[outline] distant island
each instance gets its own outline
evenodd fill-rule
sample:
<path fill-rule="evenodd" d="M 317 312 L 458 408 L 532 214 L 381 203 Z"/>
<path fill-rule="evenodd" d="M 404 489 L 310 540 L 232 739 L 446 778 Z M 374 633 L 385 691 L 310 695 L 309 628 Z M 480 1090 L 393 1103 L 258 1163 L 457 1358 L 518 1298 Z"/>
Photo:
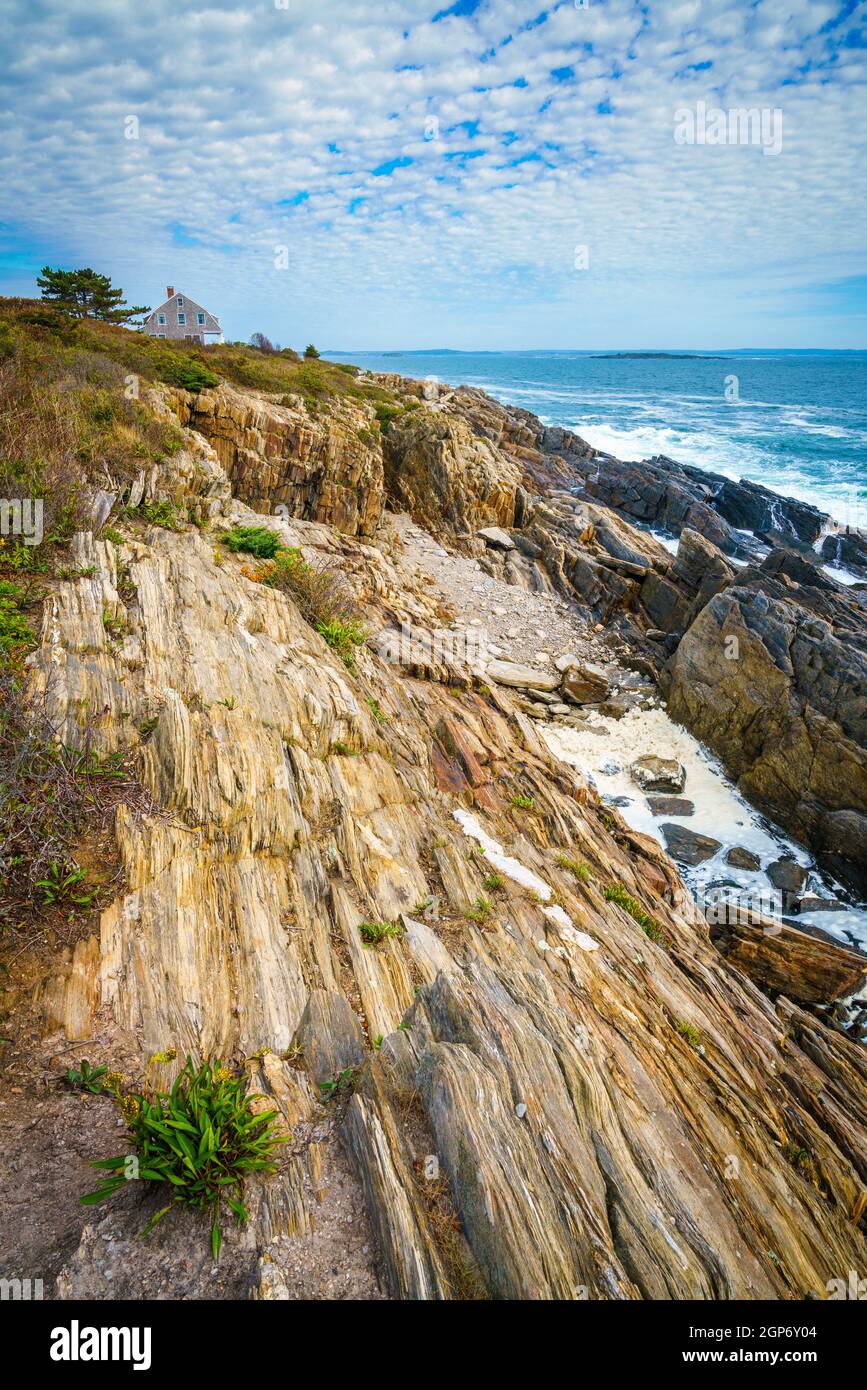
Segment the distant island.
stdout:
<path fill-rule="evenodd" d="M 601 353 L 592 354 L 594 359 L 677 359 L 681 358 L 689 360 L 722 360 L 718 355 L 656 351 L 629 351 L 625 352 Z"/>

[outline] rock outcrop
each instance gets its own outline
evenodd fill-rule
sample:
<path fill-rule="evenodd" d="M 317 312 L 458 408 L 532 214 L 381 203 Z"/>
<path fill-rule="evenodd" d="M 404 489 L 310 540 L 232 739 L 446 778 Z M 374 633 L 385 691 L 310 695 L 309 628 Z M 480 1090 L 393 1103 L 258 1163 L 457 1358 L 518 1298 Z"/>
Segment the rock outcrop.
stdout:
<path fill-rule="evenodd" d="M 279 507 L 288 516 L 323 522 L 347 534 L 371 535 L 380 520 L 384 500 L 382 451 L 379 430 L 372 407 L 346 398 L 332 399 L 327 412 L 311 416 L 301 397 L 293 395 L 279 400 L 223 383 L 219 387 L 198 392 L 173 391 L 168 394 L 182 423 L 191 427 L 211 444 L 230 481 L 233 495 L 257 511 L 268 513 Z"/>
<path fill-rule="evenodd" d="M 668 667 L 665 682 L 669 711 L 724 760 L 743 792 L 796 835 L 826 855 L 832 865 L 858 885 L 867 883 L 867 636 L 863 611 L 842 589 L 808 565 L 807 583 L 794 584 L 785 573 L 786 559 L 774 551 L 773 563 L 742 571 L 736 582 L 709 600 L 684 635 Z"/>
<path fill-rule="evenodd" d="M 172 1042 L 182 1050 L 248 1058 L 255 1084 L 275 1100 L 291 1128 L 305 1125 L 316 1106 L 309 1084 L 367 1052 L 344 1120 L 393 1296 L 417 1298 L 748 1298 L 821 1296 L 829 1277 L 863 1261 L 862 1219 L 867 1197 L 864 1052 L 782 998 L 773 1006 L 717 952 L 670 862 L 655 843 L 635 834 L 544 748 L 505 692 L 483 694 L 407 677 L 364 650 L 354 678 L 284 596 L 244 577 L 235 559 L 218 565 L 206 538 L 157 530 L 123 546 L 124 598 L 119 597 L 116 547 L 84 536 L 77 545 L 86 576 L 60 586 L 35 663 L 63 738 L 77 740 L 89 709 L 103 712 L 94 732 L 102 751 L 128 745 L 145 719 L 157 719 L 142 749 L 142 775 L 163 816 L 120 815 L 117 830 L 128 887 L 103 916 L 99 943 L 91 940 L 42 992 L 54 1021 L 81 1038 L 107 1013 L 145 1055 Z M 281 1232 L 310 1229 L 314 1150 L 291 1153 L 256 1205 L 253 1235 L 262 1259 L 262 1297 L 287 1286 L 280 1268 Z M 379 552 L 344 541 L 368 576 L 368 622 L 384 621 L 390 610 L 387 563 Z M 655 917 L 660 940 L 654 942 L 604 888 L 621 884 Z M 429 1158 L 457 1216 L 447 1243 L 432 1216 Z M 371 948 L 361 940 L 362 920 L 401 922 L 403 930 Z M 123 606 L 127 628 L 118 642 L 102 626 L 103 610 Z M 320 531 L 274 522 L 290 543 L 308 545 Z M 792 1145 L 811 1154 L 813 1183 L 786 1157 Z M 288 1052 L 299 1038 L 309 1046 L 310 1081 Z M 475 910 L 493 871 L 500 877 L 492 909 Z M 568 866 L 579 857 L 588 868 L 577 879 Z"/>

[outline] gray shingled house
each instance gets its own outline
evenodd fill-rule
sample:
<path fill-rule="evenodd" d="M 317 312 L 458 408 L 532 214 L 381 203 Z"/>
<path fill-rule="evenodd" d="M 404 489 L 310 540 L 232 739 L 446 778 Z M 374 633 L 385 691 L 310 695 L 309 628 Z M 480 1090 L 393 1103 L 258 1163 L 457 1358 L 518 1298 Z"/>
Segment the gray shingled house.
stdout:
<path fill-rule="evenodd" d="M 143 331 L 150 336 L 177 340 L 187 339 L 201 343 L 223 341 L 222 329 L 217 318 L 195 301 L 180 293 L 175 293 L 174 287 L 168 286 L 166 301 L 151 312 L 143 323 Z"/>

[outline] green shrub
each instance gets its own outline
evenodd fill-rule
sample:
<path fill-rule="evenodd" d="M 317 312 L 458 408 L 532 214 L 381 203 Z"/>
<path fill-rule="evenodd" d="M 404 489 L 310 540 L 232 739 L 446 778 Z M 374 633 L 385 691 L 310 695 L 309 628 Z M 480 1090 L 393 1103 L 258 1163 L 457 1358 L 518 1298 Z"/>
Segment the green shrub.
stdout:
<path fill-rule="evenodd" d="M 649 939 L 658 942 L 664 940 L 663 934 L 657 922 L 650 915 L 645 912 L 640 903 L 629 894 L 622 885 L 616 884 L 606 888 L 604 895 L 607 901 L 613 901 L 624 909 L 641 927 Z"/>
<path fill-rule="evenodd" d="M 190 360 L 167 358 L 160 363 L 158 370 L 160 378 L 167 383 L 195 393 L 219 385 L 220 379 L 202 363 L 194 359 Z"/>
<path fill-rule="evenodd" d="M 702 1045 L 702 1036 L 699 1030 L 692 1024 L 685 1022 L 679 1022 L 676 1026 L 677 1033 L 684 1038 L 687 1042 L 694 1050 L 698 1050 Z"/>
<path fill-rule="evenodd" d="M 20 608 L 26 597 L 24 590 L 12 582 L 0 580 L 0 663 L 18 649 L 34 642 L 34 635 L 26 618 Z"/>
<path fill-rule="evenodd" d="M 364 921 L 359 924 L 358 930 L 363 942 L 367 945 L 377 945 L 387 938 L 401 936 L 402 929 L 399 923 L 382 921 L 376 922 L 370 922 Z"/>
<path fill-rule="evenodd" d="M 273 559 L 281 549 L 280 537 L 270 528 L 258 526 L 239 526 L 221 536 L 222 542 L 230 551 L 250 553 L 258 558 Z"/>
<path fill-rule="evenodd" d="M 354 619 L 344 619 L 334 618 L 316 624 L 316 629 L 329 645 L 341 658 L 349 670 L 355 672 L 356 649 L 365 643 L 368 633 L 367 629 Z"/>
<path fill-rule="evenodd" d="M 186 1205 L 207 1212 L 211 1223 L 211 1247 L 215 1260 L 221 1247 L 221 1206 L 225 1200 L 240 1225 L 249 1218 L 243 1201 L 245 1180 L 254 1174 L 275 1172 L 275 1147 L 288 1139 L 275 1126 L 276 1110 L 255 1113 L 243 1077 L 234 1077 L 220 1061 L 194 1066 L 189 1056 L 170 1093 L 150 1091 L 146 1082 L 142 1092 L 116 1093 L 138 1157 L 138 1178 L 169 1186 L 172 1200 L 152 1217 L 142 1234 L 146 1234 L 174 1204 Z M 92 1162 L 91 1166 L 109 1173 L 100 1188 L 80 1198 L 84 1204 L 99 1204 L 124 1187 L 130 1156 L 122 1156 Z M 163 1054 L 156 1059 L 161 1061 L 173 1054 Z"/>
<path fill-rule="evenodd" d="M 532 809 L 534 806 L 534 797 L 518 794 L 513 796 L 511 800 L 512 807 L 518 809 Z"/>

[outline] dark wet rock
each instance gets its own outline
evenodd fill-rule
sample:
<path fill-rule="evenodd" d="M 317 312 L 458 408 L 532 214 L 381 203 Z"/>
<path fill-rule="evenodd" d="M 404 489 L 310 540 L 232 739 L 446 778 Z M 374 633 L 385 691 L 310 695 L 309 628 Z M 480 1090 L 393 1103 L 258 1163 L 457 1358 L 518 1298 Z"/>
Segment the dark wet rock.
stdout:
<path fill-rule="evenodd" d="M 795 861 L 788 859 L 780 859 L 769 864 L 766 871 L 771 882 L 778 889 L 794 893 L 798 892 L 803 886 L 807 878 L 807 870 Z"/>
<path fill-rule="evenodd" d="M 664 672 L 661 685 L 668 698 L 669 713 L 719 755 L 743 793 L 826 859 L 827 865 L 855 887 L 867 884 L 867 625 L 857 598 L 838 587 L 798 583 L 785 570 L 803 560 L 786 556 L 766 569 L 749 567 L 729 587 L 712 598 L 693 621 Z"/>
<path fill-rule="evenodd" d="M 782 497 L 759 484 L 743 479 L 738 482 L 725 478 L 713 498 L 714 508 L 735 528 L 759 533 L 773 528 L 794 535 L 810 544 L 818 538 L 827 516 L 811 505 L 790 497 Z"/>
<path fill-rule="evenodd" d="M 862 571 L 867 575 L 867 532 L 851 528 L 845 531 L 826 536 L 822 544 L 821 553 L 826 563 L 833 566 L 843 566 L 854 571 Z"/>
<path fill-rule="evenodd" d="M 630 766 L 631 779 L 646 792 L 670 793 L 676 795 L 683 791 L 686 780 L 686 771 L 682 764 L 675 759 L 666 759 L 653 755 L 646 755 L 635 760 Z"/>
<path fill-rule="evenodd" d="M 732 866 L 746 870 L 755 871 L 761 867 L 761 861 L 759 857 L 744 847 L 736 846 L 729 850 L 726 856 L 726 862 Z"/>
<path fill-rule="evenodd" d="M 647 799 L 654 817 L 667 816 L 673 816 L 690 817 L 694 814 L 695 806 L 691 799 L 661 796 L 652 796 Z"/>
<path fill-rule="evenodd" d="M 721 847 L 721 842 L 682 826 L 666 823 L 661 828 L 668 851 L 677 862 L 692 867 L 696 866 L 713 856 Z"/>
<path fill-rule="evenodd" d="M 643 583 L 640 592 L 641 604 L 654 625 L 666 633 L 682 633 L 686 628 L 690 612 L 690 604 L 678 588 L 667 579 L 656 573 L 649 573 Z"/>

